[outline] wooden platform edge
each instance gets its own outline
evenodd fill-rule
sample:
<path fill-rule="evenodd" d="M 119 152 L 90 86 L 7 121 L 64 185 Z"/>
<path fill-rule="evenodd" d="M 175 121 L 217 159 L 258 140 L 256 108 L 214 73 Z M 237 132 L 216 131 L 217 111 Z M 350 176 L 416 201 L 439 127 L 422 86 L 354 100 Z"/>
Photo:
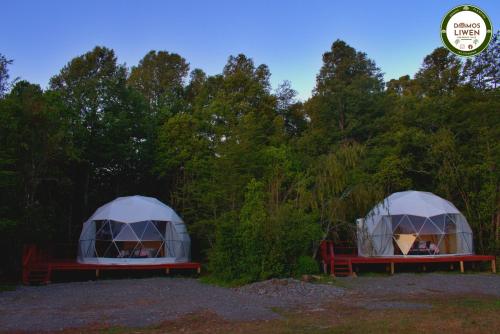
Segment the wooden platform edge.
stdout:
<path fill-rule="evenodd" d="M 458 263 L 461 273 L 465 273 L 464 262 L 491 262 L 491 272 L 496 274 L 496 256 L 492 255 L 454 255 L 446 256 L 424 257 L 367 257 L 348 255 L 336 255 L 337 259 L 349 260 L 353 264 L 385 264 L 389 266 L 389 271 L 392 276 L 395 272 L 395 264 L 411 263 L 414 264 L 437 263 L 450 263 L 453 267 L 453 263 Z"/>
<path fill-rule="evenodd" d="M 68 262 L 48 262 L 43 264 L 46 269 L 46 275 L 43 281 L 39 281 L 39 283 L 48 284 L 51 282 L 53 273 L 65 271 L 94 271 L 97 280 L 103 271 L 122 270 L 131 270 L 135 271 L 148 270 L 164 270 L 166 274 L 170 274 L 170 269 L 189 270 L 196 270 L 197 274 L 201 274 L 201 263 L 195 262 L 176 263 L 164 264 L 138 265 L 115 265 L 93 264 L 85 264 L 67 261 Z M 23 283 L 28 286 L 31 283 L 28 278 L 29 276 L 29 268 L 23 268 L 27 273 L 23 273 Z"/>

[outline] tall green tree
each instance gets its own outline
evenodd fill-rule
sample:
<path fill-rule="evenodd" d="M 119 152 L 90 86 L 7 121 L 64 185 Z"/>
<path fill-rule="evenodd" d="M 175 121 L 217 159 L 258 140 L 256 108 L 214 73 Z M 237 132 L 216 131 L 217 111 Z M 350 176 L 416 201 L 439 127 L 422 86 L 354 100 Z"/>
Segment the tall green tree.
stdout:
<path fill-rule="evenodd" d="M 497 31 L 492 38 L 488 48 L 473 58 L 468 58 L 464 67 L 464 74 L 466 82 L 476 88 L 481 89 L 495 89 L 500 87 L 500 31 Z"/>
<path fill-rule="evenodd" d="M 430 54 L 425 57 L 421 69 L 415 74 L 415 80 L 418 84 L 421 94 L 429 96 L 439 96 L 452 94 L 455 89 L 461 84 L 461 78 L 462 64 L 459 58 L 444 47 L 437 48 Z"/>
<path fill-rule="evenodd" d="M 6 58 L 4 55 L 0 54 L 0 97 L 1 99 L 8 90 L 9 86 L 9 78 L 10 78 L 8 70 L 8 66 L 13 63 L 13 61 Z"/>
<path fill-rule="evenodd" d="M 71 193 L 72 185 L 69 175 L 69 166 L 75 152 L 69 131 L 70 117 L 58 95 L 51 92 L 43 92 L 39 86 L 23 81 L 16 83 L 12 90 L 0 103 L 0 248 L 5 255 L 1 262 L 0 273 L 4 270 L 13 270 L 12 265 L 19 264 L 20 257 L 19 252 L 24 242 L 46 242 L 52 239 L 69 240 L 68 229 L 71 213 L 66 200 Z"/>
<path fill-rule="evenodd" d="M 148 144 L 154 139 L 149 136 L 153 130 L 143 99 L 139 94 L 127 86 L 127 70 L 125 66 L 118 64 L 113 50 L 96 46 L 93 50 L 71 60 L 50 82 L 51 89 L 60 94 L 66 107 L 72 113 L 72 138 L 79 150 L 78 161 L 73 167 L 75 171 L 74 180 L 76 186 L 74 202 L 76 206 L 74 220 L 81 221 L 98 204 L 118 194 L 137 192 L 140 188 L 142 177 L 150 168 L 144 166 L 142 156 Z"/>
<path fill-rule="evenodd" d="M 184 58 L 175 53 L 170 53 L 166 51 L 156 51 L 152 50 L 143 57 L 137 66 L 132 67 L 131 73 L 128 79 L 129 85 L 134 88 L 142 94 L 148 103 L 152 112 L 157 113 L 163 109 L 163 112 L 169 114 L 175 114 L 182 105 L 182 98 L 184 87 L 184 80 L 188 73 L 189 69 L 189 65 Z"/>
<path fill-rule="evenodd" d="M 310 118 L 310 126 L 308 134 L 309 141 L 305 145 L 316 148 L 317 153 L 327 153 L 333 144 L 340 140 L 353 140 L 362 141 L 370 136 L 370 132 L 368 119 L 372 119 L 380 113 L 379 102 L 383 89 L 382 74 L 375 64 L 365 53 L 357 51 L 343 41 L 337 40 L 331 45 L 331 50 L 323 54 L 323 64 L 316 79 L 316 85 L 312 97 L 305 105 L 307 114 Z"/>

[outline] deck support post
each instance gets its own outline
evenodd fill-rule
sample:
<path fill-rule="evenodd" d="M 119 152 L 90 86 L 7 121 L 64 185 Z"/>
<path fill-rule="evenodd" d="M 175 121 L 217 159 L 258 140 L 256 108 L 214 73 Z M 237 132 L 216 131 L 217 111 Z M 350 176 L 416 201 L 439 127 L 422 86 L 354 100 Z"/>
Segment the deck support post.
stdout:
<path fill-rule="evenodd" d="M 496 273 L 497 272 L 496 269 L 496 259 L 494 258 L 491 262 L 491 267 L 492 273 Z"/>
<path fill-rule="evenodd" d="M 95 272 L 96 279 L 99 278 L 100 272 L 100 270 L 98 269 L 96 269 Z"/>
<path fill-rule="evenodd" d="M 460 263 L 460 272 L 463 273 L 464 273 L 464 262 L 462 261 L 458 262 Z"/>
<path fill-rule="evenodd" d="M 395 270 L 395 266 L 394 262 L 391 262 L 390 265 L 390 274 L 393 275 L 394 275 Z"/>
<path fill-rule="evenodd" d="M 49 265 L 46 279 L 45 284 L 50 284 L 51 282 L 52 269 L 50 265 Z"/>
<path fill-rule="evenodd" d="M 354 271 L 353 273 L 353 268 L 351 260 L 348 260 L 348 268 L 350 275 L 351 276 L 356 277 Z"/>

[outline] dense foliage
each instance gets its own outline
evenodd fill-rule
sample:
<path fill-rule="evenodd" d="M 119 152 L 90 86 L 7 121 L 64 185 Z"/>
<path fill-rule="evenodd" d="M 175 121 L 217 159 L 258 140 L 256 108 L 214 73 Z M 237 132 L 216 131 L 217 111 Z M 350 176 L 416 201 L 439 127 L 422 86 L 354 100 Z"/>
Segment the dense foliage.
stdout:
<path fill-rule="evenodd" d="M 100 205 L 118 196 L 137 194 L 155 196 L 167 203 L 183 216 L 192 236 L 194 257 L 208 261 L 210 270 L 217 279 L 242 282 L 315 271 L 313 259 L 321 239 L 354 241 L 354 221 L 384 196 L 395 191 L 410 189 L 431 191 L 454 202 L 467 217 L 473 229 L 477 251 L 498 253 L 500 249 L 500 42 L 497 34 L 489 49 L 475 58 L 463 61 L 442 47 L 425 57 L 418 73 L 384 83 L 381 71 L 367 55 L 338 40 L 325 53 L 312 98 L 299 103 L 289 81 L 272 91 L 268 66 L 256 64 L 244 55 L 231 56 L 220 74 L 209 76 L 199 69 L 189 70 L 189 63 L 179 55 L 163 51 L 151 51 L 131 70 L 118 63 L 113 50 L 101 46 L 73 59 L 52 78 L 48 90 L 25 81 L 10 82 L 7 70 L 12 61 L 0 55 L 0 241 L 2 253 L 0 274 L 18 271 L 21 246 L 30 242 L 77 242 L 82 222 Z"/>

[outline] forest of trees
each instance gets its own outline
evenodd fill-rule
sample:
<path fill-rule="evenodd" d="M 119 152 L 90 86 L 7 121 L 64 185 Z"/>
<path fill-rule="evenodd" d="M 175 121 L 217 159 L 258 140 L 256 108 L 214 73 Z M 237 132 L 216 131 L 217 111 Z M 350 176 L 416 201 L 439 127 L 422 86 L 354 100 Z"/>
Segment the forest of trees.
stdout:
<path fill-rule="evenodd" d="M 137 65 L 130 68 L 118 63 L 114 50 L 100 46 L 71 60 L 51 78 L 48 88 L 8 76 L 11 61 L 6 54 L 0 56 L 0 276 L 19 272 L 22 244 L 58 242 L 76 244 L 83 223 L 97 207 L 119 196 L 139 194 L 156 197 L 174 208 L 184 218 L 193 239 L 193 257 L 206 263 L 213 276 L 226 281 L 250 281 L 294 274 L 306 259 L 312 259 L 321 240 L 327 238 L 354 242 L 355 219 L 364 216 L 373 205 L 392 192 L 411 189 L 430 191 L 451 201 L 464 213 L 473 229 L 476 253 L 500 253 L 500 41 L 498 32 L 489 48 L 477 57 L 463 60 L 441 47 L 426 56 L 417 74 L 384 82 L 382 72 L 368 55 L 337 39 L 325 54 L 312 96 L 305 102 L 298 101 L 290 83 L 285 81 L 274 91 L 270 84 L 270 70 L 242 54 L 230 56 L 221 73 L 211 76 L 198 69 L 192 69 L 181 55 L 164 51 L 150 51 Z"/>

